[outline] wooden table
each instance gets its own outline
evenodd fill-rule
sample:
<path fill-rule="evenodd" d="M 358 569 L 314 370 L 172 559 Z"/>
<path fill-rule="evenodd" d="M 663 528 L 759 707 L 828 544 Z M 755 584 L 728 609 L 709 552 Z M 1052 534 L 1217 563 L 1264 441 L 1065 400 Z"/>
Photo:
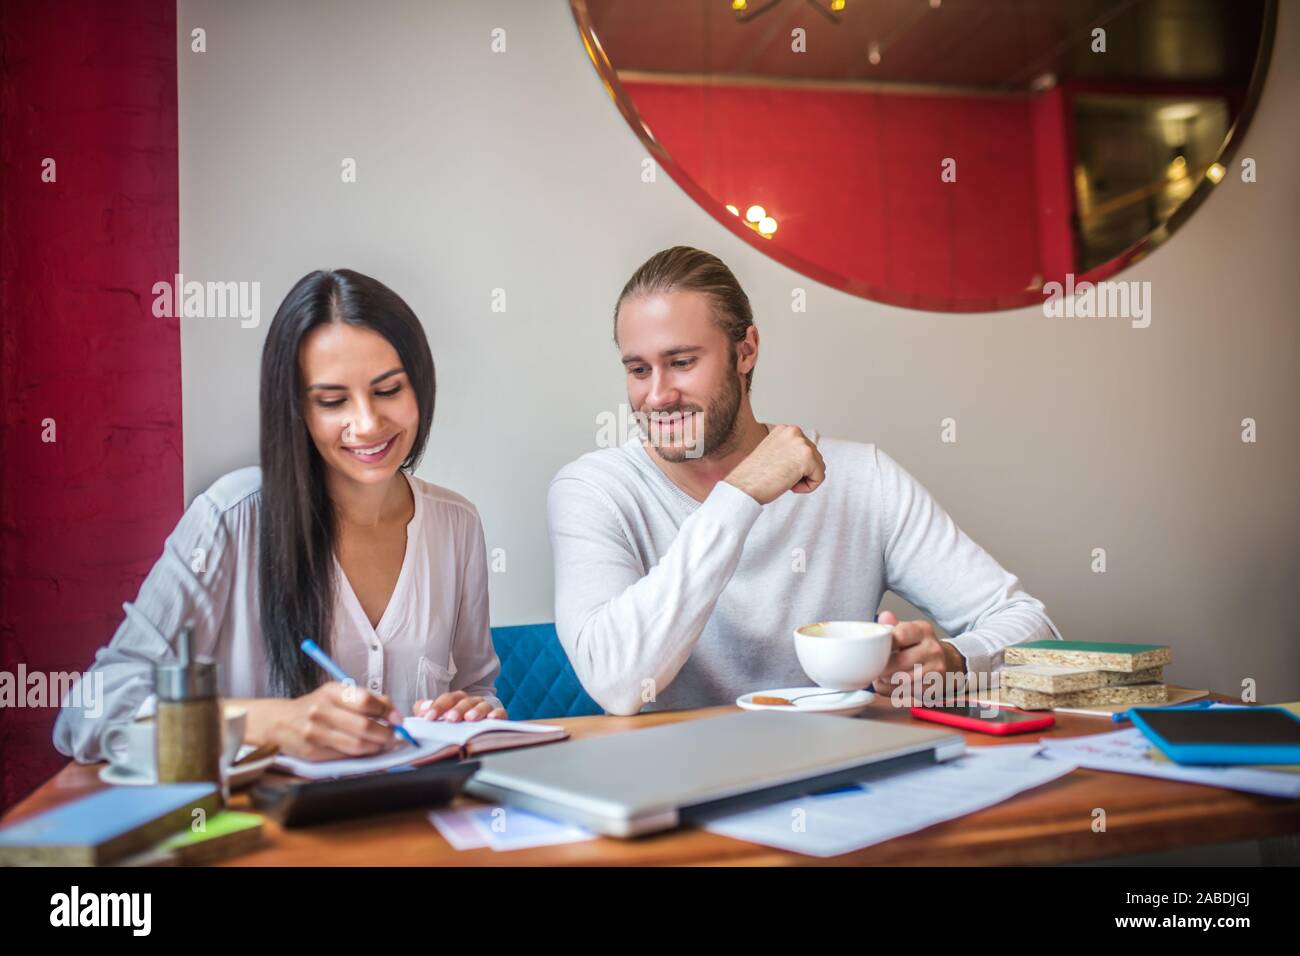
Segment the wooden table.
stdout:
<path fill-rule="evenodd" d="M 849 854 L 821 860 L 689 829 L 626 841 L 609 838 L 550 847 L 503 852 L 488 848 L 456 852 L 428 821 L 426 811 L 411 811 L 305 829 L 283 830 L 268 819 L 266 847 L 228 862 L 244 866 L 423 865 L 796 865 L 800 864 L 939 865 L 1049 864 L 1090 860 L 1198 845 L 1262 839 L 1300 832 L 1300 802 L 1159 779 L 1079 769 L 1057 780 L 985 810 Z M 5 816 L 6 823 L 104 787 L 97 777 L 99 767 L 70 764 Z M 687 711 L 654 712 L 631 717 L 600 716 L 545 721 L 565 726 L 574 738 L 590 737 L 736 711 L 729 706 Z M 1065 737 L 1104 732 L 1115 726 L 1107 720 L 1060 714 L 1050 736 Z M 863 716 L 884 721 L 913 722 L 911 716 L 879 698 Z M 993 736 L 969 733 L 964 736 L 971 747 L 996 746 L 1003 742 Z M 1106 832 L 1093 832 L 1094 808 L 1106 811 Z M 236 793 L 232 806 L 246 809 L 248 796 Z M 454 806 L 473 806 L 478 802 L 462 796 Z M 1007 743 L 1025 742 L 1035 736 L 1008 738 Z"/>

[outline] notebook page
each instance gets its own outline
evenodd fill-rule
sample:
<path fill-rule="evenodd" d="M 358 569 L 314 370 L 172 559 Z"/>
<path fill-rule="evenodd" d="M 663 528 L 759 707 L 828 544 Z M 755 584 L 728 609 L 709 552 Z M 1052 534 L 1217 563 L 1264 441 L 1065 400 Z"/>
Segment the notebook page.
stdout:
<path fill-rule="evenodd" d="M 298 776 L 314 780 L 355 775 L 391 769 L 425 759 L 447 748 L 448 743 L 429 740 L 421 740 L 417 737 L 418 747 L 399 741 L 393 750 L 372 756 L 322 761 L 310 761 L 283 755 L 276 756 L 275 767 Z"/>
<path fill-rule="evenodd" d="M 403 725 L 419 744 L 418 749 L 399 741 L 393 750 L 373 756 L 325 761 L 309 761 L 284 755 L 277 756 L 275 763 L 277 768 L 308 779 L 322 779 L 354 775 L 390 769 L 423 760 L 449 747 L 461 748 L 471 738 L 490 731 L 505 731 L 540 734 L 564 730 L 557 726 L 496 719 L 454 723 L 411 717 L 404 720 Z"/>
<path fill-rule="evenodd" d="M 422 744 L 427 741 L 462 746 L 471 739 L 481 734 L 493 731 L 504 731 L 542 734 L 563 731 L 560 726 L 496 719 L 451 722 L 413 717 L 404 719 L 403 726 Z"/>

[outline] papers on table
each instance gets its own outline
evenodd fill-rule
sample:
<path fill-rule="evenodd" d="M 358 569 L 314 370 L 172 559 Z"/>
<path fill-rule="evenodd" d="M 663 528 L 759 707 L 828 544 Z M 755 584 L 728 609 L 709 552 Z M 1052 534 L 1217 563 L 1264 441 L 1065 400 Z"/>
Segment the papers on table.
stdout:
<path fill-rule="evenodd" d="M 1153 760 L 1150 755 L 1151 742 L 1138 728 L 1131 728 L 1115 732 L 1068 738 L 1043 738 L 1045 756 L 1091 769 L 1157 777 L 1288 798 L 1300 797 L 1300 776 L 1283 772 L 1234 766 L 1191 766 Z"/>
<path fill-rule="evenodd" d="M 780 802 L 754 810 L 718 817 L 704 824 L 705 828 L 721 835 L 809 855 L 826 857 L 856 850 L 988 807 L 1069 773 L 1075 767 L 1067 758 L 1049 759 L 1039 755 L 1040 744 L 1011 744 L 969 748 L 965 755 L 943 763 Z"/>
<path fill-rule="evenodd" d="M 1039 743 L 992 745 L 969 748 L 963 756 L 943 763 L 882 776 L 737 813 L 722 812 L 702 824 L 705 829 L 724 836 L 812 856 L 827 857 L 857 850 L 989 807 L 1068 774 L 1077 767 L 1150 776 L 1292 798 L 1300 797 L 1300 774 L 1244 767 L 1190 767 L 1152 759 L 1150 742 L 1137 727 L 1073 738 L 1043 738 Z M 500 850 L 590 840 L 596 835 L 582 828 L 517 809 L 486 807 L 431 812 L 430 819 L 452 846 L 459 850 L 487 846 Z"/>
<path fill-rule="evenodd" d="M 497 806 L 434 811 L 429 814 L 430 820 L 447 841 L 457 850 L 477 849 L 486 846 L 499 851 L 554 845 L 594 839 L 595 834 L 576 825 L 543 817 L 521 809 Z"/>

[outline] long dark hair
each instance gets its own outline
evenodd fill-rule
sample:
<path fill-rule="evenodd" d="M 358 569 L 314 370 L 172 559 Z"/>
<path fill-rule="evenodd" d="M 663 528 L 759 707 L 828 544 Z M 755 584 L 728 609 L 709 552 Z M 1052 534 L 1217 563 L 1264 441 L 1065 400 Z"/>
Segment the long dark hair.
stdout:
<path fill-rule="evenodd" d="M 300 279 L 283 300 L 269 328 L 262 355 L 260 394 L 260 449 L 262 481 L 258 558 L 261 627 L 268 657 L 272 692 L 293 698 L 309 692 L 321 684 L 324 674 L 298 647 L 306 635 L 328 650 L 332 623 L 334 514 L 324 479 L 324 463 L 308 432 L 303 413 L 299 348 L 307 333 L 324 323 L 341 322 L 373 330 L 384 337 L 397 352 L 417 398 L 421 421 L 413 445 L 401 469 L 412 470 L 424 451 L 432 421 L 436 388 L 434 364 L 423 328 L 410 307 L 391 289 L 374 279 L 351 270 L 314 271 Z"/>

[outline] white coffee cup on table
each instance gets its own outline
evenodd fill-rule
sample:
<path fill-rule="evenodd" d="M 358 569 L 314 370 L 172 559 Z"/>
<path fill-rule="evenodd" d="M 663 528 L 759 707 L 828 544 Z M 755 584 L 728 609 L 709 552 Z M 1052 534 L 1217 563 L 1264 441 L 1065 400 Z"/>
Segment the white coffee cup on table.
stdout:
<path fill-rule="evenodd" d="M 118 771 L 132 776 L 157 777 L 156 744 L 156 722 L 153 715 L 135 720 L 118 722 L 109 726 L 101 736 L 101 749 L 105 757 Z M 234 761 L 242 745 L 246 727 L 247 713 L 245 708 L 226 704 L 223 708 L 222 768 L 223 772 Z"/>

